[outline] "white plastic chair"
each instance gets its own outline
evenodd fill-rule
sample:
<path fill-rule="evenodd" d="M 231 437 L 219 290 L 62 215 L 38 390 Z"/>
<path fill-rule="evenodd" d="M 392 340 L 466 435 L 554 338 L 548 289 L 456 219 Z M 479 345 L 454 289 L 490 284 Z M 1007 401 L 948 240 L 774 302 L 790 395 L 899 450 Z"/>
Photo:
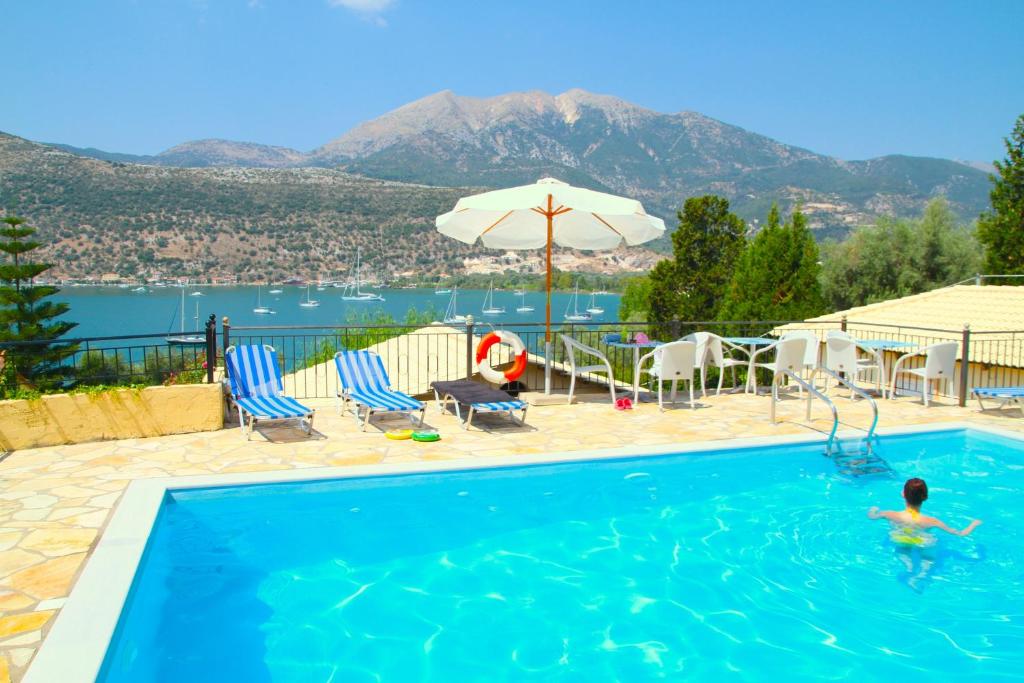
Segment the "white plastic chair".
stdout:
<path fill-rule="evenodd" d="M 846 333 L 841 331 L 831 331 L 826 335 L 824 368 L 835 373 L 842 373 L 846 380 L 856 385 L 862 374 L 873 372 L 876 378 L 876 388 L 881 390 L 881 379 L 883 371 L 876 354 L 868 349 L 863 349 L 870 354 L 872 358 L 858 358 L 857 351 L 859 347 L 854 339 Z M 829 389 L 831 378 L 826 374 L 825 381 L 825 392 Z M 850 396 L 851 401 L 856 395 L 851 389 Z"/>
<path fill-rule="evenodd" d="M 736 376 L 735 367 L 747 367 L 750 359 L 736 359 L 726 354 L 726 347 L 730 353 L 737 351 L 746 354 L 746 350 L 727 341 L 712 332 L 694 332 L 684 337 L 680 341 L 689 341 L 696 344 L 696 352 L 697 366 L 700 371 L 701 390 L 703 396 L 707 396 L 706 385 L 707 369 L 709 365 L 719 368 L 719 379 L 716 391 L 716 396 L 720 395 L 724 379 L 726 368 L 732 368 L 734 386 Z"/>
<path fill-rule="evenodd" d="M 659 409 L 664 412 L 663 397 L 663 382 L 672 381 L 670 399 L 673 405 L 676 401 L 677 382 L 681 380 L 688 382 L 690 408 L 695 409 L 693 386 L 693 377 L 697 363 L 697 344 L 691 341 L 677 341 L 662 345 L 641 357 L 638 364 L 634 384 L 634 395 L 636 400 L 639 389 L 640 373 L 645 372 L 657 379 Z M 650 369 L 644 370 L 643 365 L 649 358 L 654 361 Z"/>
<path fill-rule="evenodd" d="M 790 339 L 801 338 L 806 340 L 806 344 L 804 354 L 803 371 L 809 373 L 806 377 L 801 373 L 796 373 L 811 382 L 813 382 L 819 364 L 820 346 L 820 340 L 815 332 L 807 330 L 798 330 L 784 334 L 780 339 L 784 341 Z"/>
<path fill-rule="evenodd" d="M 927 346 L 910 353 L 905 354 L 896 361 L 893 367 L 889 398 L 894 398 L 896 394 L 896 380 L 899 373 L 909 374 L 918 378 L 922 383 L 922 399 L 925 407 L 929 406 L 929 385 L 933 382 L 950 382 L 954 378 L 958 342 L 944 342 Z M 923 368 L 900 368 L 901 364 L 908 359 L 920 355 L 925 355 L 925 364 Z"/>
<path fill-rule="evenodd" d="M 748 375 L 748 386 L 752 386 L 753 394 L 757 393 L 756 367 L 765 368 L 773 373 L 773 385 L 781 370 L 787 370 L 797 375 L 806 367 L 806 354 L 807 338 L 803 335 L 784 338 L 775 343 L 758 350 L 751 355 L 750 368 Z M 775 356 L 771 362 L 757 362 L 757 357 L 773 352 Z"/>
<path fill-rule="evenodd" d="M 607 375 L 611 399 L 613 406 L 616 399 L 615 386 L 612 367 L 607 357 L 597 349 L 583 344 L 568 335 L 561 334 L 560 337 L 564 344 L 571 377 L 567 403 L 571 403 L 574 393 L 576 377 L 592 373 L 606 373 Z M 600 364 L 588 365 L 578 365 L 576 358 L 577 352 L 583 356 L 591 356 L 599 360 Z"/>

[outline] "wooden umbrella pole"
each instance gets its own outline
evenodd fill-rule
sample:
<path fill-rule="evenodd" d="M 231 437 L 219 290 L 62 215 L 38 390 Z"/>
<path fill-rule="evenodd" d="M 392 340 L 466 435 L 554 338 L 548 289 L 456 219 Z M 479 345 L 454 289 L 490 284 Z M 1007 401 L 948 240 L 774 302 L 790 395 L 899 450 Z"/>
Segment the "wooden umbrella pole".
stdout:
<path fill-rule="evenodd" d="M 546 214 L 547 226 L 546 261 L 546 318 L 545 339 L 546 343 L 551 341 L 551 308 L 552 286 L 552 252 L 553 230 L 553 220 L 554 216 L 553 207 L 553 196 L 549 194 Z"/>

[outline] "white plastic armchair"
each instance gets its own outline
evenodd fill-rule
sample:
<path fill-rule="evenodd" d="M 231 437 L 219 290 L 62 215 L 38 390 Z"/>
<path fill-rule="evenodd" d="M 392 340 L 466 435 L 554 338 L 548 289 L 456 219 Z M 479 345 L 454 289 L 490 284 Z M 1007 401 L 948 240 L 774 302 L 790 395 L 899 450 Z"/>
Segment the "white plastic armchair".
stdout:
<path fill-rule="evenodd" d="M 958 342 L 944 342 L 927 346 L 910 353 L 905 354 L 898 359 L 893 366 L 889 397 L 894 398 L 896 394 L 896 381 L 898 373 L 909 374 L 918 378 L 922 384 L 922 400 L 925 407 L 929 406 L 929 390 L 931 382 L 950 382 L 954 378 Z M 906 360 L 921 355 L 925 355 L 925 364 L 923 368 L 905 368 L 901 367 Z"/>
<path fill-rule="evenodd" d="M 826 336 L 825 358 L 823 367 L 835 373 L 842 373 L 847 381 L 857 385 L 861 375 L 868 373 L 874 373 L 876 380 L 876 388 L 881 390 L 882 375 L 883 371 L 877 353 L 864 347 L 865 352 L 869 354 L 870 358 L 858 358 L 856 351 L 860 348 L 854 339 L 846 333 L 841 331 L 830 331 Z M 829 388 L 831 378 L 826 374 L 825 381 L 825 391 Z M 856 395 L 851 388 L 850 399 L 855 399 Z"/>
<path fill-rule="evenodd" d="M 773 375 L 773 385 L 781 370 L 786 370 L 798 375 L 806 367 L 806 353 L 807 339 L 802 336 L 782 338 L 777 342 L 756 351 L 751 355 L 750 368 L 748 375 L 748 386 L 752 387 L 753 393 L 757 394 L 756 368 L 760 367 L 770 370 Z M 772 352 L 776 353 L 774 359 L 769 362 L 764 361 L 758 362 L 757 358 L 766 356 Z"/>
<path fill-rule="evenodd" d="M 817 371 L 818 367 L 820 352 L 820 340 L 815 332 L 807 330 L 797 330 L 784 334 L 780 339 L 783 341 L 790 339 L 804 339 L 806 342 L 803 361 L 803 372 L 797 372 L 797 374 L 804 377 L 813 383 L 814 377 Z"/>
<path fill-rule="evenodd" d="M 664 411 L 663 392 L 663 382 L 672 381 L 670 399 L 673 404 L 676 400 L 677 382 L 681 380 L 688 383 L 690 408 L 695 409 L 693 386 L 693 378 L 697 363 L 697 344 L 691 341 L 677 341 L 661 345 L 640 358 L 634 382 L 635 399 L 638 398 L 640 376 L 642 372 L 649 374 L 657 380 L 659 410 Z M 647 360 L 653 360 L 652 366 L 648 369 L 642 369 Z"/>
<path fill-rule="evenodd" d="M 746 350 L 725 340 L 718 335 L 708 332 L 696 332 L 683 337 L 680 341 L 689 341 L 696 344 L 696 352 L 697 366 L 700 371 L 700 378 L 702 395 L 707 396 L 706 381 L 707 370 L 710 365 L 719 368 L 719 378 L 715 396 L 720 395 L 724 379 L 726 368 L 732 368 L 733 384 L 736 384 L 736 367 L 746 367 L 750 359 L 739 359 L 731 357 L 731 353 L 737 351 L 746 355 Z"/>
<path fill-rule="evenodd" d="M 607 357 L 597 349 L 581 343 L 570 336 L 562 334 L 559 335 L 565 346 L 566 354 L 566 359 L 569 364 L 569 370 L 571 378 L 567 403 L 572 402 L 577 377 L 592 373 L 606 373 L 607 377 L 612 404 L 616 401 L 615 386 L 612 367 Z M 600 364 L 584 365 L 577 364 L 577 353 L 584 357 L 589 356 L 597 359 Z"/>

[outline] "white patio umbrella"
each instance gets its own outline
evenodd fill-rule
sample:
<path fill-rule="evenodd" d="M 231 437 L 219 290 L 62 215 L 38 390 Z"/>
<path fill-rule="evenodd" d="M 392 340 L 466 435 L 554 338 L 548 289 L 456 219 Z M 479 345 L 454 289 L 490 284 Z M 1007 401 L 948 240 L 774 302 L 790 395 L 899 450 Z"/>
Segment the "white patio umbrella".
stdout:
<path fill-rule="evenodd" d="M 571 186 L 552 178 L 544 178 L 533 184 L 488 192 L 461 198 L 453 210 L 436 218 L 436 226 L 441 233 L 470 244 L 479 240 L 484 246 L 500 249 L 524 250 L 546 247 L 546 279 L 545 392 L 550 393 L 552 245 L 585 250 L 614 249 L 622 243 L 634 245 L 649 241 L 665 234 L 664 220 L 647 215 L 639 201 Z"/>

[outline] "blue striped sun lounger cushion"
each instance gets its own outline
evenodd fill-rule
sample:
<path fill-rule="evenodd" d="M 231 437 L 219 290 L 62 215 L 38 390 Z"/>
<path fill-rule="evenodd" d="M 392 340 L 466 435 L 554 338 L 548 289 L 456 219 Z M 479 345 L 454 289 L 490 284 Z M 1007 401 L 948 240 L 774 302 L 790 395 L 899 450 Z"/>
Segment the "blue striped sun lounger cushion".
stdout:
<path fill-rule="evenodd" d="M 390 381 L 379 354 L 364 350 L 339 352 L 335 357 L 335 361 L 342 388 L 350 398 L 360 404 L 370 407 L 375 410 L 392 411 L 410 411 L 423 409 L 423 403 L 402 392 L 393 391 L 390 387 Z"/>
<path fill-rule="evenodd" d="M 985 388 L 977 387 L 972 390 L 976 394 L 982 396 L 1000 398 L 1024 398 L 1024 387 L 1007 387 Z"/>
<path fill-rule="evenodd" d="M 258 419 L 274 419 L 297 418 L 309 416 L 312 411 L 298 402 L 293 398 L 285 396 L 258 396 L 260 397 L 236 398 L 236 402 L 244 411 Z"/>
<path fill-rule="evenodd" d="M 477 403 L 470 404 L 476 412 L 493 412 L 502 411 L 521 410 L 525 408 L 527 404 L 519 400 L 514 400 L 510 401 Z"/>
<path fill-rule="evenodd" d="M 349 395 L 351 399 L 363 405 L 371 407 L 375 410 L 394 411 L 419 410 L 424 407 L 421 402 L 403 393 L 390 391 L 350 391 Z"/>
<path fill-rule="evenodd" d="M 279 396 L 283 391 L 282 380 L 276 358 L 271 350 L 261 345 L 240 345 L 232 349 L 225 357 L 232 394 L 237 398 L 264 397 Z"/>

